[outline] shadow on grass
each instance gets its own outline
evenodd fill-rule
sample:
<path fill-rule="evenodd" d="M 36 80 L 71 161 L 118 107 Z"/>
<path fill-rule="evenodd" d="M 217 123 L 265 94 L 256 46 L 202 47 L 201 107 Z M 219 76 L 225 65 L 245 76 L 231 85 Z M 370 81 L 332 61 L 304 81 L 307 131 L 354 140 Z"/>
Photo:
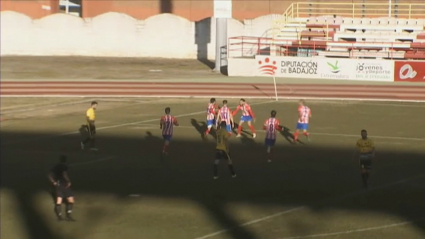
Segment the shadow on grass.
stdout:
<path fill-rule="evenodd" d="M 315 212 L 338 210 L 387 214 L 410 221 L 420 230 L 421 235 L 425 235 L 425 224 L 417 221 L 425 212 L 425 195 L 422 189 L 409 186 L 407 181 L 399 181 L 417 175 L 423 175 L 424 155 L 410 152 L 382 151 L 378 154 L 385 160 L 379 161 L 379 172 L 371 176 L 371 192 L 361 190 L 361 180 L 357 163 L 349 161 L 353 149 L 313 147 L 293 147 L 280 138 L 275 149 L 275 160 L 269 164 L 263 160 L 265 151 L 262 143 L 245 145 L 236 140 L 232 141 L 231 149 L 237 178 L 230 178 L 224 161 L 220 166 L 220 179 L 213 180 L 212 164 L 215 157 L 214 144 L 198 140 L 185 140 L 175 137 L 171 143 L 167 169 L 161 162 L 158 154 L 158 163 L 151 167 L 143 167 L 143 156 L 162 147 L 162 139 L 148 131 L 145 137 L 129 137 L 98 134 L 99 155 L 117 155 L 118 159 L 79 168 L 71 167 L 70 174 L 74 187 L 74 191 L 81 195 L 87 193 L 101 197 L 106 194 L 116 195 L 118 200 L 128 200 L 128 195 L 136 191 L 143 196 L 166 198 L 183 198 L 198 203 L 221 228 L 229 230 L 225 232 L 233 238 L 261 239 L 265 236 L 275 237 L 274 232 L 264 231 L 265 235 L 255 235 L 248 226 L 240 226 L 244 221 L 238 220 L 230 206 L 236 204 L 250 204 L 258 207 L 279 206 L 283 208 L 292 208 L 303 206 Z M 54 233 L 40 212 L 34 200 L 39 193 L 49 193 L 49 184 L 46 178 L 46 170 L 40 169 L 39 161 L 27 157 L 39 157 L 35 154 L 25 154 L 25 150 L 50 151 L 58 148 L 65 154 L 80 152 L 85 155 L 91 152 L 79 150 L 78 146 L 81 136 L 71 135 L 22 143 L 17 148 L 7 145 L 9 139 L 42 138 L 48 135 L 2 131 L 1 187 L 9 189 L 16 193 L 17 203 L 31 238 L 57 239 L 62 237 Z M 308 224 L 294 222 L 287 225 L 292 236 L 298 236 L 312 230 Z M 92 223 L 78 229 L 90 231 L 102 215 L 102 210 L 95 206 L 84 205 L 96 211 L 95 215 L 87 214 Z M 166 218 L 174 215 L 164 215 L 152 216 L 159 224 L 145 225 L 163 230 L 168 227 Z M 281 226 L 279 221 L 265 220 L 269 228 L 277 229 Z M 119 209 L 118 212 L 108 212 L 108 216 L 115 217 L 122 216 Z M 283 137 L 291 139 L 290 131 L 284 131 Z M 196 123 L 195 128 L 203 131 L 204 125 Z M 76 211 L 79 204 L 86 204 L 77 197 Z M 49 157 L 53 160 L 59 156 L 52 152 Z M 267 213 L 258 217 L 267 216 L 274 213 Z M 380 193 L 374 193 L 374 186 Z M 400 182 L 391 185 L 387 182 Z M 26 163 L 19 164 L 14 161 Z"/>

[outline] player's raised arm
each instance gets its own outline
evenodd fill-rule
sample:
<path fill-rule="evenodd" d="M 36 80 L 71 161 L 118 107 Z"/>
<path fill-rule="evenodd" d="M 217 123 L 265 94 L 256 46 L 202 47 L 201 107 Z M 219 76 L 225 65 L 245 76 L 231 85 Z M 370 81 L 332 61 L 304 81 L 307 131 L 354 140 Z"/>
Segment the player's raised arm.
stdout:
<path fill-rule="evenodd" d="M 236 109 L 230 114 L 233 116 L 235 116 L 240 109 L 241 111 L 241 107 L 239 104 Z"/>
<path fill-rule="evenodd" d="M 230 109 L 227 110 L 229 110 L 229 114 L 232 126 L 232 130 L 234 127 L 234 120 L 232 112 L 231 113 Z"/>

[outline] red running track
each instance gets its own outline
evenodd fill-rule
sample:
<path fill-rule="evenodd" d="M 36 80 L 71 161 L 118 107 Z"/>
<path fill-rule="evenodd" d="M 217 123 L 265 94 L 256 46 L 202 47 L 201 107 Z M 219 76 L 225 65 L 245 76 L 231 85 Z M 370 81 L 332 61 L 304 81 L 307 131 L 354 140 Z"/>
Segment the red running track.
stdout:
<path fill-rule="evenodd" d="M 2 97 L 33 96 L 74 96 L 121 97 L 220 97 L 235 98 L 239 97 L 254 98 L 275 98 L 274 84 L 207 83 L 160 82 L 128 82 L 122 81 L 108 82 L 90 81 L 78 82 L 32 81 L 30 82 L 9 81 L 0 83 L 0 93 Z M 425 86 L 418 86 L 374 85 L 331 85 L 309 84 L 277 84 L 278 98 L 302 98 L 335 99 L 389 100 L 394 101 L 425 101 Z"/>

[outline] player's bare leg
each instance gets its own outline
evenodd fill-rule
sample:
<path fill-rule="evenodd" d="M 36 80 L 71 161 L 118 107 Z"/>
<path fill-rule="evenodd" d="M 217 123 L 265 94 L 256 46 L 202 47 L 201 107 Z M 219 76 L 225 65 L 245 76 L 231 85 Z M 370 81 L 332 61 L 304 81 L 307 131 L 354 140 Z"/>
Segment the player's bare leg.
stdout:
<path fill-rule="evenodd" d="M 163 154 L 166 154 L 164 155 L 168 154 L 168 150 L 170 143 L 170 141 L 166 140 L 164 141 L 163 150 Z"/>
<path fill-rule="evenodd" d="M 63 201 L 61 197 L 58 197 L 56 200 L 55 208 L 54 210 L 59 221 L 63 220 L 62 219 L 62 214 L 61 209 L 62 201 Z"/>
<path fill-rule="evenodd" d="M 299 134 L 299 130 L 297 129 L 294 133 L 294 143 L 297 143 Z"/>
<path fill-rule="evenodd" d="M 251 123 L 251 121 L 248 121 L 247 123 L 252 133 L 254 139 L 255 137 L 256 139 L 256 132 L 254 127 Z"/>
<path fill-rule="evenodd" d="M 238 125 L 237 136 L 235 137 L 241 137 L 241 133 L 243 128 L 242 124 L 243 126 L 244 121 L 241 120 Z"/>
<path fill-rule="evenodd" d="M 207 125 L 207 129 L 205 133 L 205 136 L 208 136 L 211 130 L 212 126 L 213 125 L 209 125 L 208 127 Z"/>
<path fill-rule="evenodd" d="M 71 221 L 75 221 L 72 217 L 71 215 L 74 203 L 75 203 L 75 201 L 73 197 L 68 197 L 70 198 L 67 198 L 66 210 L 66 214 L 67 220 Z"/>
<path fill-rule="evenodd" d="M 304 136 L 306 136 L 308 141 L 310 141 L 310 139 L 309 134 L 307 130 L 304 130 L 303 133 Z"/>

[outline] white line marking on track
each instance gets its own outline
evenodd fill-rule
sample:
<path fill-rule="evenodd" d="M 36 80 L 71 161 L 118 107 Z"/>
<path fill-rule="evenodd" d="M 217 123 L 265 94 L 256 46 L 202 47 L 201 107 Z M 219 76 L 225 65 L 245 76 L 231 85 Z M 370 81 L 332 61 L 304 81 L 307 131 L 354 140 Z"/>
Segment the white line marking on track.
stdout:
<path fill-rule="evenodd" d="M 190 98 L 201 99 L 216 97 L 211 95 L 181 95 L 177 94 L 159 95 L 50 95 L 47 94 L 43 95 L 0 95 L 0 97 L 11 98 L 15 97 L 17 98 L 34 97 L 38 97 L 40 98 L 44 97 L 48 98 L 72 97 L 79 97 L 102 98 L 177 98 L 186 99 Z M 383 102 L 406 102 L 421 103 L 425 103 L 425 100 L 414 100 L 392 99 L 386 99 L 364 98 L 353 98 L 317 97 L 285 97 L 279 96 L 278 99 L 283 100 L 297 100 L 301 98 L 308 100 L 324 100 L 347 101 L 360 101 Z M 245 99 L 270 99 L 275 98 L 272 96 L 266 96 L 262 97 L 258 96 L 252 97 L 246 96 Z M 241 98 L 241 96 L 219 96 L 225 98 L 232 99 Z"/>
<path fill-rule="evenodd" d="M 309 235 L 304 236 L 288 237 L 280 238 L 283 239 L 300 239 L 307 238 L 324 237 L 340 235 L 356 233 L 368 231 L 384 229 L 406 225 L 415 223 L 416 222 L 425 219 L 425 217 L 417 220 L 400 222 L 398 223 L 388 224 L 380 226 L 371 227 L 352 230 L 342 231 L 330 233 L 326 233 Z"/>
<path fill-rule="evenodd" d="M 2 146 L 5 146 L 20 143 L 34 141 L 38 140 L 47 139 L 65 136 L 70 135 L 72 135 L 80 133 L 79 131 L 72 131 L 74 132 L 69 132 L 65 133 L 42 137 L 26 139 L 3 143 Z M 155 122 L 159 122 L 159 117 L 154 119 L 145 120 L 133 122 L 114 125 L 101 127 L 96 128 L 96 131 L 117 128 L 127 126 L 135 125 L 143 123 Z M 183 117 L 201 114 L 207 112 L 205 111 L 197 111 L 199 112 L 186 113 L 188 114 L 175 115 L 175 117 Z M 253 103 L 250 105 L 258 105 L 270 103 L 276 101 L 262 101 L 264 102 Z"/>
<path fill-rule="evenodd" d="M 398 181 L 371 188 L 367 190 L 361 190 L 346 194 L 338 197 L 322 200 L 317 204 L 322 204 L 344 199 L 362 194 L 371 192 L 390 187 L 399 184 L 425 177 L 425 173 L 417 176 L 403 179 Z M 297 211 L 308 208 L 308 206 L 302 206 L 280 212 L 264 217 L 253 220 L 239 225 L 235 227 L 231 228 L 224 229 L 219 231 L 196 238 L 197 239 L 204 239 L 213 237 L 217 235 L 225 233 L 233 230 L 236 228 L 244 227 L 267 220 L 278 217 L 282 215 Z"/>
<path fill-rule="evenodd" d="M 94 160 L 83 162 L 74 163 L 70 163 L 69 165 L 74 166 L 78 166 L 90 164 L 106 161 L 112 159 L 116 157 L 114 156 L 108 156 L 110 157 L 106 157 Z"/>

